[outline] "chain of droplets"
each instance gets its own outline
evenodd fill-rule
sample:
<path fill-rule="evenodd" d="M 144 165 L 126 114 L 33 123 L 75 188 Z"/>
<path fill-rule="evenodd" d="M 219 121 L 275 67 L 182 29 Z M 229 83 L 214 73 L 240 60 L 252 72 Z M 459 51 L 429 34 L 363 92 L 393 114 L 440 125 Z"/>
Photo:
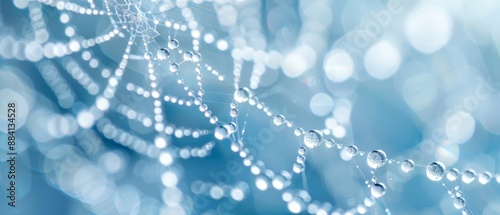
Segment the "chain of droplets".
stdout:
<path fill-rule="evenodd" d="M 327 148 L 335 148 L 344 150 L 340 153 L 344 153 L 356 163 L 356 167 L 365 179 L 365 183 L 369 189 L 370 196 L 366 197 L 363 203 L 346 211 L 364 214 L 374 204 L 375 199 L 383 197 L 386 192 L 386 186 L 376 178 L 376 170 L 383 167 L 386 163 L 391 164 L 398 164 L 402 172 L 409 173 L 413 171 L 416 165 L 411 159 L 402 161 L 389 159 L 383 150 L 373 150 L 367 154 L 366 163 L 372 169 L 370 172 L 372 176 L 371 180 L 366 180 L 364 175 L 355 159 L 356 156 L 365 156 L 365 152 L 359 150 L 356 145 L 344 146 L 333 139 L 324 139 L 322 131 L 312 130 L 305 132 L 303 128 L 299 127 L 295 127 L 294 132 L 295 136 L 303 136 L 303 141 L 306 147 L 299 147 L 296 162 L 293 166 L 292 171 L 298 174 L 304 172 L 307 149 L 315 149 L 324 143 Z M 257 188 L 261 190 L 267 190 L 269 181 L 275 189 L 280 190 L 290 185 L 292 178 L 288 172 L 284 171 L 281 175 L 276 175 L 270 170 L 265 168 L 264 162 L 259 160 L 255 161 L 248 148 L 245 148 L 242 139 L 236 140 L 228 136 L 235 131 L 234 125 L 224 125 L 215 129 L 215 137 L 219 139 L 227 138 L 231 140 L 231 150 L 239 154 L 243 159 L 243 164 L 250 167 L 250 172 L 256 176 L 255 183 Z M 287 127 L 293 127 L 293 122 L 288 120 L 282 115 L 274 115 L 266 105 L 258 100 L 248 88 L 238 88 L 234 94 L 234 100 L 231 104 L 229 113 L 231 117 L 235 118 L 239 116 L 238 104 L 247 102 L 251 105 L 263 110 L 267 116 L 272 116 L 273 123 L 277 126 L 287 125 Z M 302 190 L 294 191 L 287 190 L 283 194 L 283 200 L 287 202 L 289 210 L 294 213 L 299 213 L 306 207 L 309 213 L 314 214 L 321 212 L 327 213 L 332 210 L 331 204 L 325 203 L 321 206 L 318 202 L 312 201 L 307 191 Z M 453 168 L 447 171 L 445 165 L 437 161 L 427 165 L 426 170 L 427 178 L 432 181 L 441 181 L 445 175 L 449 182 L 455 182 L 460 176 L 459 169 Z M 461 210 L 463 214 L 471 214 L 459 185 L 454 186 L 451 190 L 444 181 L 441 185 L 446 188 L 450 197 L 454 199 L 453 203 L 455 208 Z M 476 179 L 476 172 L 472 169 L 467 169 L 461 174 L 461 181 L 468 185 Z M 490 172 L 486 171 L 477 175 L 479 183 L 484 185 L 489 183 L 494 175 Z M 500 175 L 496 174 L 497 181 L 500 183 Z M 390 215 L 390 210 L 386 207 L 385 212 Z M 341 209 L 333 211 L 340 213 Z M 282 177 L 285 175 L 289 177 Z"/>
<path fill-rule="evenodd" d="M 288 172 L 284 171 L 280 174 L 276 175 L 270 170 L 264 168 L 264 162 L 260 161 L 252 162 L 253 158 L 248 149 L 243 147 L 243 142 L 241 138 L 240 140 L 231 144 L 231 149 L 244 157 L 244 162 L 245 166 L 250 166 L 250 170 L 254 175 L 259 175 L 256 179 L 256 184 L 259 189 L 263 190 L 267 189 L 267 181 L 272 181 L 273 187 L 280 190 L 288 186 L 292 177 Z M 374 204 L 371 197 L 377 198 L 382 197 L 385 193 L 385 185 L 377 182 L 375 175 L 375 170 L 384 166 L 385 162 L 391 163 L 395 162 L 401 165 L 402 172 L 411 172 L 415 165 L 411 160 L 400 161 L 388 160 L 386 154 L 381 150 L 375 150 L 367 154 L 367 164 L 373 169 L 372 174 L 372 184 L 366 180 L 372 196 L 364 201 L 364 206 L 369 207 Z M 363 152 L 358 150 L 356 146 L 343 146 L 332 139 L 323 140 L 322 132 L 317 130 L 311 130 L 305 133 L 302 128 L 298 127 L 294 130 L 295 135 L 299 136 L 304 135 L 304 144 L 309 148 L 316 148 L 324 142 L 327 147 L 331 148 L 334 146 L 339 149 L 344 149 L 349 156 L 364 156 Z M 427 166 L 426 174 L 431 181 L 440 181 L 446 173 L 446 177 L 450 182 L 459 179 L 460 173 L 457 169 L 453 168 L 446 172 L 444 165 L 439 162 L 433 162 Z M 131 42 L 135 38 L 132 34 L 124 54 L 119 68 L 115 70 L 114 75 L 109 78 L 109 82 L 103 94 L 105 98 L 113 97 L 116 85 L 122 75 L 127 63 L 127 60 L 133 55 L 129 55 Z M 104 12 L 81 7 L 77 5 L 60 1 L 41 1 L 45 4 L 55 6 L 60 10 L 66 10 L 91 15 L 102 14 Z M 298 203 L 292 200 L 301 199 L 305 202 L 309 202 L 310 198 L 306 191 L 299 191 L 295 192 L 287 191 L 283 193 L 283 200 L 287 201 L 289 209 L 293 212 L 296 212 Z M 274 115 L 265 104 L 258 102 L 257 97 L 252 97 L 248 100 L 250 104 L 255 103 L 259 109 L 263 109 L 267 116 L 273 116 L 273 122 L 278 126 L 285 124 L 289 127 L 293 126 L 292 121 L 286 121 L 283 115 Z M 454 198 L 454 206 L 459 209 L 463 209 L 465 213 L 469 213 L 464 199 L 458 185 L 447 192 Z M 239 88 L 239 77 L 241 66 L 241 59 L 235 54 L 235 86 L 238 90 L 235 93 L 235 102 L 241 97 L 242 89 L 244 94 L 251 94 L 244 88 Z M 79 43 L 83 48 L 87 48 L 108 40 L 114 36 L 119 34 L 118 30 L 114 29 L 109 33 L 101 37 L 94 39 L 84 41 Z M 219 125 L 214 132 L 217 139 L 225 139 L 227 134 L 234 133 L 235 129 L 234 124 L 230 124 Z M 307 150 L 303 147 L 299 147 L 297 161 L 293 166 L 292 170 L 296 173 L 301 173 L 304 169 L 305 157 Z M 193 93 L 187 94 L 194 97 L 193 103 L 199 105 L 202 112 L 210 114 L 205 114 L 208 118 L 211 114 L 202 102 L 203 95 L 201 78 L 197 77 L 199 81 L 200 90 L 198 92 L 199 97 L 195 97 Z M 461 177 L 463 182 L 467 184 L 473 182 L 476 178 L 476 171 L 469 169 L 463 172 Z M 479 183 L 484 184 L 489 183 L 493 175 L 487 171 L 477 175 Z M 323 208 L 319 209 L 318 204 L 313 202 L 309 204 L 307 208 L 310 213 L 321 210 L 327 211 L 328 205 L 323 205 Z M 128 136 L 119 134 L 127 134 L 122 131 L 118 131 L 106 136 L 112 138 L 116 142 L 123 142 L 121 137 Z M 236 103 L 232 103 L 230 113 L 231 117 L 238 117 L 238 112 Z M 170 71 L 177 72 L 179 65 L 185 61 L 178 63 L 172 63 L 170 66 Z M 198 40 L 193 40 L 193 49 L 197 51 L 199 42 Z M 103 111 L 107 110 L 106 105 L 97 105 L 97 109 Z M 183 84 L 187 92 L 190 88 L 179 78 L 178 84 Z M 32 26 L 44 26 L 37 23 L 42 19 L 34 20 Z M 216 118 L 211 116 L 209 121 L 213 124 L 217 123 Z M 364 211 L 363 207 L 358 206 L 356 209 L 360 214 Z M 133 149 L 138 152 L 148 151 L 138 147 Z M 173 24 L 174 28 L 178 29 L 182 29 L 178 24 Z M 198 65 L 197 72 L 201 77 L 200 70 L 200 65 Z M 37 13 L 36 7 L 29 12 Z M 156 99 L 155 104 L 159 102 L 157 96 L 152 96 Z M 96 7 L 91 0 L 91 8 Z M 71 46 L 76 43 L 66 45 L 72 50 Z M 145 144 L 137 144 L 133 146 L 140 146 Z M 188 51 L 183 54 L 189 56 Z M 212 68 L 206 65 L 206 69 Z M 499 181 L 499 177 L 497 173 L 497 181 Z M 172 40 L 169 40 L 169 47 Z M 103 134 L 108 133 L 103 130 Z M 79 71 L 71 70 L 76 73 Z M 177 103 L 181 105 L 182 101 Z M 105 124 L 105 121 L 99 120 Z M 76 77 L 75 73 L 71 74 Z M 444 182 L 443 186 L 447 187 Z"/>

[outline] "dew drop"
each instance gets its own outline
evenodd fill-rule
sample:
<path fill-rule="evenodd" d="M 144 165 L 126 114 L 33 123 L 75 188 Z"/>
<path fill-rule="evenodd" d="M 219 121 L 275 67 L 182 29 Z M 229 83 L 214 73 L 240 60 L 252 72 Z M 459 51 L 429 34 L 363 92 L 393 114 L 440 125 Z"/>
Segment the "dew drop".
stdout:
<path fill-rule="evenodd" d="M 230 103 L 230 108 L 232 108 L 233 109 L 238 107 L 237 103 L 233 102 Z"/>
<path fill-rule="evenodd" d="M 298 155 L 296 159 L 296 162 L 302 164 L 304 164 L 306 159 L 304 155 Z"/>
<path fill-rule="evenodd" d="M 462 175 L 462 181 L 467 184 L 468 184 L 474 181 L 476 177 L 476 172 L 474 170 L 470 169 L 466 170 L 465 170 Z"/>
<path fill-rule="evenodd" d="M 401 163 L 401 170 L 406 173 L 410 173 L 409 172 L 413 171 L 415 165 L 413 161 L 411 160 L 406 160 Z"/>
<path fill-rule="evenodd" d="M 308 150 L 304 147 L 300 147 L 298 150 L 298 153 L 301 155 L 305 155 L 305 154 L 307 151 Z"/>
<path fill-rule="evenodd" d="M 285 119 L 283 115 L 276 115 L 275 117 L 274 115 L 273 122 L 276 126 L 280 126 L 283 125 L 284 121 L 285 123 Z"/>
<path fill-rule="evenodd" d="M 457 180 L 459 176 L 459 172 L 458 169 L 454 168 L 453 168 L 449 170 L 446 176 L 449 181 L 453 181 Z"/>
<path fill-rule="evenodd" d="M 169 49 L 161 48 L 157 51 L 157 59 L 160 60 L 164 60 L 168 58 L 170 54 L 171 53 L 167 50 Z"/>
<path fill-rule="evenodd" d="M 183 54 L 183 59 L 186 61 L 190 61 L 192 59 L 193 55 L 194 54 L 190 51 L 188 51 Z"/>
<path fill-rule="evenodd" d="M 175 63 L 172 63 L 169 67 L 170 72 L 174 72 L 173 73 L 178 71 L 179 69 L 179 64 Z"/>
<path fill-rule="evenodd" d="M 481 172 L 478 176 L 478 179 L 479 183 L 484 184 L 482 185 L 489 183 L 491 179 L 492 175 L 490 172 L 486 171 L 482 173 Z"/>
<path fill-rule="evenodd" d="M 294 132 L 295 136 L 299 136 L 303 134 L 304 132 L 304 130 L 302 128 L 298 127 L 296 128 L 295 128 Z"/>
<path fill-rule="evenodd" d="M 346 152 L 348 156 L 353 157 L 358 153 L 358 148 L 354 145 L 350 145 L 352 146 L 348 146 L 346 149 Z"/>
<path fill-rule="evenodd" d="M 229 122 L 231 123 L 224 124 L 224 126 L 227 130 L 229 134 L 234 134 L 232 133 L 236 132 L 237 128 L 236 124 L 233 122 Z"/>
<path fill-rule="evenodd" d="M 229 132 L 226 127 L 222 126 L 219 126 L 215 128 L 214 135 L 216 139 L 221 140 L 227 138 L 229 136 Z"/>
<path fill-rule="evenodd" d="M 457 209 L 462 209 L 464 208 L 466 204 L 466 200 L 462 197 L 458 197 L 454 199 L 454 207 Z"/>
<path fill-rule="evenodd" d="M 239 88 L 239 89 L 235 91 L 234 96 L 234 100 L 239 103 L 243 103 L 247 101 L 249 101 L 248 100 L 250 96 L 250 91 L 246 88 Z"/>
<path fill-rule="evenodd" d="M 174 50 L 178 48 L 179 46 L 179 42 L 175 39 L 171 39 L 169 40 L 167 45 L 169 49 Z"/>
<path fill-rule="evenodd" d="M 386 188 L 384 184 L 382 183 L 375 183 L 370 189 L 371 195 L 375 198 L 379 198 L 385 195 L 386 191 Z"/>
<path fill-rule="evenodd" d="M 325 141 L 325 146 L 328 148 L 332 148 L 335 144 L 335 143 L 334 139 L 329 139 Z"/>
<path fill-rule="evenodd" d="M 380 150 L 374 150 L 376 151 L 371 151 L 367 156 L 367 162 L 368 166 L 374 169 L 380 168 L 380 167 L 384 166 L 387 160 L 387 157 L 384 151 Z"/>
<path fill-rule="evenodd" d="M 299 173 L 301 173 L 304 169 L 304 165 L 299 163 L 295 163 L 293 166 L 293 171 L 298 174 Z"/>
<path fill-rule="evenodd" d="M 374 205 L 375 203 L 375 199 L 371 197 L 368 197 L 364 199 L 364 204 L 366 207 L 370 207 Z"/>
<path fill-rule="evenodd" d="M 237 117 L 239 114 L 239 110 L 234 108 L 230 110 L 230 116 L 233 117 Z"/>
<path fill-rule="evenodd" d="M 429 179 L 433 181 L 440 181 L 445 173 L 446 169 L 446 167 L 441 162 L 437 161 L 435 162 L 433 162 L 428 165 L 426 170 L 426 174 Z"/>
<path fill-rule="evenodd" d="M 309 148 L 316 148 L 321 145 L 321 144 L 323 141 L 323 135 L 320 131 L 316 130 L 309 130 L 304 136 L 304 144 Z"/>
<path fill-rule="evenodd" d="M 193 62 L 197 62 L 201 61 L 202 57 L 203 56 L 199 53 L 197 52 L 193 54 L 192 59 Z"/>

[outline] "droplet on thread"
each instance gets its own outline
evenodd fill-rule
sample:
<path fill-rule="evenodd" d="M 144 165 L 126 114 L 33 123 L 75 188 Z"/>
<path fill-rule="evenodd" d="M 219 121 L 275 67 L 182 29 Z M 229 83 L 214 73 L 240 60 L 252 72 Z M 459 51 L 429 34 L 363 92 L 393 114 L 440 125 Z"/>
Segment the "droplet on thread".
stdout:
<path fill-rule="evenodd" d="M 309 130 L 304 136 L 304 144 L 309 148 L 316 148 L 321 145 L 321 144 L 323 141 L 323 135 L 320 131 L 316 130 Z"/>
<path fill-rule="evenodd" d="M 385 165 L 385 164 L 387 161 L 387 157 L 384 151 L 380 150 L 375 150 L 367 154 L 367 162 L 368 166 L 372 168 L 372 169 L 376 169 L 380 168 Z"/>
<path fill-rule="evenodd" d="M 426 174 L 429 179 L 433 181 L 440 181 L 444 175 L 446 170 L 446 167 L 441 162 L 437 161 L 436 162 L 432 162 L 428 165 L 426 170 Z"/>
<path fill-rule="evenodd" d="M 411 160 L 406 160 L 401 163 L 401 170 L 406 173 L 410 173 L 409 172 L 413 171 L 415 165 L 413 161 Z"/>

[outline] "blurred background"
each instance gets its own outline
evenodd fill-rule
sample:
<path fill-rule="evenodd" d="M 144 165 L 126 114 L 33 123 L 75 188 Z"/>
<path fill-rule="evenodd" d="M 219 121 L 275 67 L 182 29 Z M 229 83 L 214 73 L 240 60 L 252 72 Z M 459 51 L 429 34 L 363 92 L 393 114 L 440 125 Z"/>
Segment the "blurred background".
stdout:
<path fill-rule="evenodd" d="M 354 0 L 266 0 L 178 0 L 76 0 L 8 0 L 0 2 L 0 139 L 7 140 L 7 102 L 16 102 L 17 197 L 16 208 L 9 207 L 3 196 L 0 210 L 10 214 L 230 214 L 500 214 L 500 95 L 500 2 L 493 0 L 464 1 Z M 307 148 L 304 163 L 298 157 L 298 148 L 305 145 L 301 130 L 319 130 L 325 139 L 333 139 L 343 146 L 328 148 L 325 143 L 317 148 Z M 391 161 L 372 174 L 368 165 L 366 153 L 376 149 L 383 150 Z M 0 171 L 2 194 L 7 195 L 8 182 L 7 143 L 1 142 Z M 427 163 L 439 161 L 448 169 L 441 182 L 430 181 L 426 175 Z M 373 175 L 387 188 L 382 198 L 374 199 L 369 187 Z M 236 133 L 226 138 L 217 138 L 217 127 L 237 123 Z M 245 87 L 251 92 L 250 101 L 233 104 L 235 90 Z M 416 165 L 409 174 L 402 171 L 400 162 L 410 158 Z M 361 151 L 354 158 L 347 156 L 345 146 L 354 145 Z M 466 199 L 466 207 L 458 210 L 454 202 L 459 195 Z M 459 180 L 450 180 L 448 170 L 454 168 L 460 172 Z M 277 115 L 284 115 L 286 124 L 275 123 Z M 298 162 L 305 168 L 294 172 Z M 473 177 L 463 172 L 473 170 Z"/>

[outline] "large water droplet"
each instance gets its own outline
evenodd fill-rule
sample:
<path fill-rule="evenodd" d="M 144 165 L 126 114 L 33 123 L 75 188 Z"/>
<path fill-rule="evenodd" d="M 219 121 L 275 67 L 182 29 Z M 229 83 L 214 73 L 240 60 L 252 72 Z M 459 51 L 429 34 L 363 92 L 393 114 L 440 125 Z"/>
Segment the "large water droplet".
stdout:
<path fill-rule="evenodd" d="M 446 169 L 446 167 L 441 162 L 437 161 L 435 162 L 433 162 L 428 165 L 426 170 L 426 174 L 429 179 L 433 181 L 440 181 L 445 173 Z"/>
<path fill-rule="evenodd" d="M 367 162 L 368 166 L 374 169 L 380 168 L 380 167 L 384 166 L 387 161 L 387 157 L 384 151 L 380 150 L 376 150 L 369 153 L 368 152 L 367 158 Z"/>
<path fill-rule="evenodd" d="M 375 183 L 370 189 L 371 195 L 375 198 L 379 198 L 385 195 L 386 191 L 386 188 L 384 184 L 382 183 Z"/>
<path fill-rule="evenodd" d="M 234 96 L 234 100 L 239 103 L 247 102 L 250 96 L 250 91 L 246 88 L 239 88 L 239 89 L 235 91 Z"/>
<path fill-rule="evenodd" d="M 304 136 L 304 144 L 309 148 L 316 148 L 321 145 L 321 144 L 323 141 L 323 135 L 320 131 L 316 130 L 309 130 Z"/>
<path fill-rule="evenodd" d="M 411 160 L 406 160 L 402 162 L 401 166 L 401 170 L 406 173 L 407 173 L 411 172 L 414 168 L 415 165 L 413 161 Z"/>

